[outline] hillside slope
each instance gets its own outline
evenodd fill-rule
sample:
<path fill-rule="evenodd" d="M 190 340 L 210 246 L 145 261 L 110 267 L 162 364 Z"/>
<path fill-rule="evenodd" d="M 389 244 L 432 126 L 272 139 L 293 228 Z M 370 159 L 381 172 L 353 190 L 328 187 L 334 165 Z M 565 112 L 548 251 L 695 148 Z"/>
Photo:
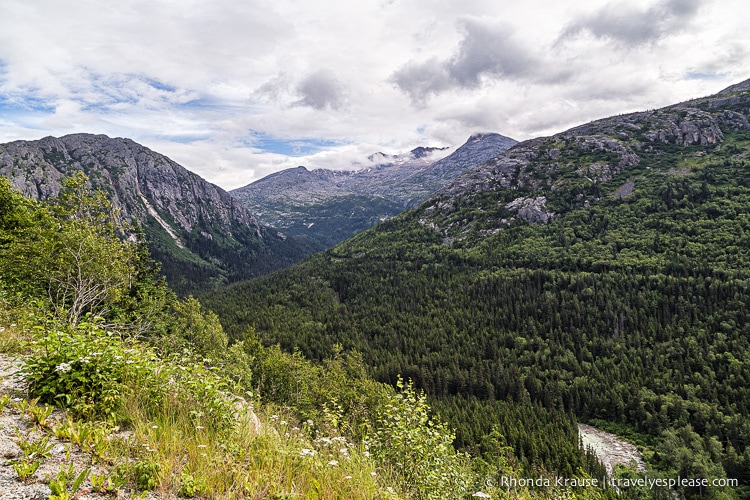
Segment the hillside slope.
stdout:
<path fill-rule="evenodd" d="M 354 171 L 337 171 L 324 169 L 308 170 L 302 166 L 272 174 L 247 186 L 231 191 L 232 195 L 259 217 L 262 223 L 278 228 L 286 234 L 308 238 L 325 247 L 329 247 L 351 236 L 418 204 L 433 192 L 443 187 L 460 174 L 510 148 L 516 141 L 498 134 L 477 134 L 448 156 L 435 160 L 440 151 L 433 148 L 418 148 L 405 155 L 391 156 L 379 154 L 371 156 L 375 166 Z"/>
<path fill-rule="evenodd" d="M 521 409 L 530 404 L 574 413 L 578 419 L 603 421 L 641 435 L 652 452 L 647 458 L 668 477 L 733 477 L 750 486 L 750 324 L 747 307 L 750 300 L 750 80 L 711 96 L 657 110 L 599 120 L 550 137 L 524 142 L 461 176 L 421 205 L 283 273 L 232 286 L 209 301 L 234 336 L 251 324 L 267 341 L 320 358 L 336 343 L 360 349 L 378 379 L 394 382 L 400 373 L 442 400 L 442 411 L 459 430 L 459 443 L 476 443 L 496 425 L 515 448 L 520 461 L 548 454 L 547 465 L 561 452 L 542 445 L 516 446 L 513 435 L 530 432 L 532 422 L 497 413 L 498 401 L 511 401 Z M 688 497 L 703 494 L 698 488 L 685 488 Z"/>
<path fill-rule="evenodd" d="M 36 141 L 17 141 L 0 146 L 0 173 L 25 195 L 37 199 L 45 200 L 59 193 L 62 178 L 82 170 L 89 178 L 93 186 L 106 192 L 127 219 L 141 224 L 149 241 L 152 256 L 162 263 L 163 271 L 173 289 L 184 293 L 262 274 L 299 260 L 309 250 L 259 224 L 253 215 L 222 189 L 208 182 L 169 159 L 128 139 L 112 138 L 101 135 L 77 134 L 57 138 L 49 137 Z"/>

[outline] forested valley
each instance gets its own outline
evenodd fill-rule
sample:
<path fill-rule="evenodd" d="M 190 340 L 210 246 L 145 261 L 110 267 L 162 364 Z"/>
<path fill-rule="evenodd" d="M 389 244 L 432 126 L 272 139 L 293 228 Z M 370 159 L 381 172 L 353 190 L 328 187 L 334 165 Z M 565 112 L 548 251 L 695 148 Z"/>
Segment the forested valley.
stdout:
<path fill-rule="evenodd" d="M 241 340 L 250 326 L 265 343 L 318 360 L 328 356 L 335 344 L 361 352 L 374 379 L 392 384 L 402 376 L 426 391 L 444 419 L 457 430 L 457 446 L 481 455 L 484 437 L 494 432 L 510 447 L 512 460 L 529 470 L 575 471 L 584 462 L 576 444 L 575 422 L 591 422 L 630 437 L 644 447 L 651 468 L 666 476 L 736 478 L 742 485 L 731 494 L 745 495 L 750 481 L 750 360 L 747 307 L 750 300 L 750 163 L 747 91 L 665 109 L 596 122 L 560 135 L 524 143 L 510 150 L 492 171 L 497 184 L 489 189 L 439 193 L 419 208 L 388 221 L 286 271 L 227 288 L 205 298 L 205 303 L 217 312 L 231 339 Z M 512 199 L 539 199 L 542 194 L 550 217 L 546 224 L 513 218 Z M 721 496 L 731 493 L 687 487 L 687 497 Z M 696 134 L 679 134 L 691 122 Z"/>
<path fill-rule="evenodd" d="M 468 172 L 417 207 L 285 270 L 194 296 L 180 297 L 167 287 L 141 228 L 125 219 L 81 171 L 66 179 L 59 194 L 43 202 L 25 198 L 3 178 L 0 185 L 0 352 L 23 363 L 24 395 L 0 394 L 0 413 L 28 418 L 30 431 L 17 433 L 16 444 L 55 438 L 91 456 L 71 488 L 72 468 L 47 481 L 57 498 L 71 497 L 82 484 L 99 493 L 255 498 L 675 498 L 744 498 L 750 495 L 750 358 L 747 313 L 750 294 L 750 83 L 746 82 L 716 95 L 667 108 L 600 120 L 554 136 L 526 141 Z M 620 489 L 591 486 L 607 474 L 591 449 L 582 448 L 577 426 L 581 421 L 625 437 L 640 446 L 648 468 L 618 466 L 612 476 L 633 483 Z M 34 472 L 48 456 L 27 452 L 11 464 L 22 484 L 43 481 Z M 709 481 L 652 488 L 637 479 Z M 66 413 L 48 422 L 54 407 Z M 560 477 L 579 482 L 560 486 Z M 124 428 L 127 440 L 113 433 Z"/>

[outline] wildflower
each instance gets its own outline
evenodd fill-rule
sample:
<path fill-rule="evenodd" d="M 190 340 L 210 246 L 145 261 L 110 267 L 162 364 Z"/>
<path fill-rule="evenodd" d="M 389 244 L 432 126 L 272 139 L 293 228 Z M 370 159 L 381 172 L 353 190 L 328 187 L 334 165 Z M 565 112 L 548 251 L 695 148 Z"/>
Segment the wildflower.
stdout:
<path fill-rule="evenodd" d="M 288 424 L 285 420 L 281 420 L 279 423 L 281 424 L 279 425 L 286 426 Z"/>
<path fill-rule="evenodd" d="M 153 425 L 152 428 L 153 429 L 158 429 L 158 426 L 157 425 Z"/>
<path fill-rule="evenodd" d="M 208 446 L 204 444 L 201 444 L 197 446 L 199 448 L 204 449 Z"/>
<path fill-rule="evenodd" d="M 69 363 L 63 362 L 58 365 L 55 369 L 56 372 L 62 373 L 66 373 L 70 371 L 71 369 L 71 364 Z"/>
<path fill-rule="evenodd" d="M 377 476 L 377 473 L 374 471 L 373 471 L 369 474 L 373 477 Z"/>
<path fill-rule="evenodd" d="M 303 448 L 300 452 L 300 457 L 310 456 L 314 456 L 316 453 L 316 451 L 314 450 Z"/>
<path fill-rule="evenodd" d="M 82 363 L 88 363 L 90 362 L 90 358 L 88 357 L 83 357 L 78 360 Z"/>
<path fill-rule="evenodd" d="M 471 495 L 472 497 L 481 498 L 486 498 L 488 499 L 492 497 L 488 494 L 481 491 L 477 491 Z"/>
<path fill-rule="evenodd" d="M 194 429 L 199 430 L 203 430 L 205 427 L 199 425 L 194 427 L 196 428 Z"/>
<path fill-rule="evenodd" d="M 4 332 L 5 330 L 5 328 L 4 327 L 0 327 L 0 333 Z"/>
<path fill-rule="evenodd" d="M 295 428 L 294 426 L 291 430 L 294 432 L 299 432 L 300 430 L 300 428 L 295 426 Z"/>
<path fill-rule="evenodd" d="M 278 415 L 275 414 L 270 416 L 271 420 L 275 420 L 274 421 L 279 419 Z"/>
<path fill-rule="evenodd" d="M 328 462 L 328 465 L 333 466 L 338 466 L 339 464 L 339 462 L 335 460 L 332 460 Z"/>
<path fill-rule="evenodd" d="M 352 476 L 348 475 L 343 478 L 347 480 L 348 480 L 352 479 Z"/>

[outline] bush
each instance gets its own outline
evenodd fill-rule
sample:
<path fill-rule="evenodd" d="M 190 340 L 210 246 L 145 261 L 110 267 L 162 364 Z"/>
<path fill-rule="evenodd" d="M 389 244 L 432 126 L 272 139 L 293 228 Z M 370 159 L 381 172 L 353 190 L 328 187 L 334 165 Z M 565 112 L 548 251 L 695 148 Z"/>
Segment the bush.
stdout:
<path fill-rule="evenodd" d="M 125 349 L 122 343 L 112 334 L 93 323 L 83 322 L 75 326 L 50 321 L 33 328 L 41 335 L 31 343 L 35 353 L 27 359 L 23 371 L 26 376 L 29 393 L 43 402 L 67 408 L 79 416 L 92 417 L 114 417 L 124 390 L 122 383 L 127 372 L 141 369 L 131 350 Z"/>
<path fill-rule="evenodd" d="M 29 394 L 43 402 L 70 409 L 78 417 L 111 419 L 115 421 L 126 419 L 123 405 L 136 406 L 140 412 L 150 419 L 162 414 L 168 409 L 181 411 L 190 416 L 197 425 L 230 426 L 234 412 L 228 382 L 197 362 L 191 362 L 190 358 L 162 360 L 156 357 L 153 350 L 133 341 L 127 342 L 115 333 L 107 331 L 96 323 L 84 322 L 74 326 L 50 320 L 44 325 L 35 326 L 36 340 L 30 342 L 34 352 L 27 358 L 23 371 L 27 380 Z"/>
<path fill-rule="evenodd" d="M 472 477 L 467 456 L 456 452 L 453 446 L 454 436 L 444 423 L 435 420 L 429 416 L 430 408 L 426 402 L 426 396 L 417 392 L 410 381 L 406 386 L 400 377 L 397 386 L 401 391 L 394 395 L 381 412 L 377 420 L 377 428 L 370 442 L 370 448 L 376 460 L 394 472 L 402 483 L 403 490 L 410 491 L 414 499 L 432 499 L 461 498 L 467 494 Z"/>

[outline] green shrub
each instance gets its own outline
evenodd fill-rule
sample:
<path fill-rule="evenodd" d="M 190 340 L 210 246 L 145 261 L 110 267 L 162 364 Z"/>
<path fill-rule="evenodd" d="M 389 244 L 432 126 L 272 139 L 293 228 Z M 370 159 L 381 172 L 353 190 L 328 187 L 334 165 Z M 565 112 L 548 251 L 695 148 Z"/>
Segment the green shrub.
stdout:
<path fill-rule="evenodd" d="M 91 417 L 113 417 L 120 403 L 123 390 L 122 382 L 127 371 L 139 370 L 140 366 L 115 335 L 92 323 L 83 323 L 73 326 L 50 321 L 46 325 L 34 327 L 40 335 L 32 344 L 35 353 L 27 358 L 23 371 L 27 379 L 29 393 L 44 402 L 68 408 L 77 415 Z"/>
<path fill-rule="evenodd" d="M 461 498 L 466 495 L 472 478 L 467 456 L 456 452 L 453 446 L 454 436 L 444 423 L 429 417 L 430 408 L 426 402 L 426 395 L 416 392 L 411 381 L 406 385 L 400 377 L 397 386 L 401 391 L 394 395 L 381 411 L 376 423 L 377 428 L 369 443 L 371 452 L 376 460 L 395 473 L 402 483 L 403 489 L 411 492 L 410 498 L 427 499 Z"/>

